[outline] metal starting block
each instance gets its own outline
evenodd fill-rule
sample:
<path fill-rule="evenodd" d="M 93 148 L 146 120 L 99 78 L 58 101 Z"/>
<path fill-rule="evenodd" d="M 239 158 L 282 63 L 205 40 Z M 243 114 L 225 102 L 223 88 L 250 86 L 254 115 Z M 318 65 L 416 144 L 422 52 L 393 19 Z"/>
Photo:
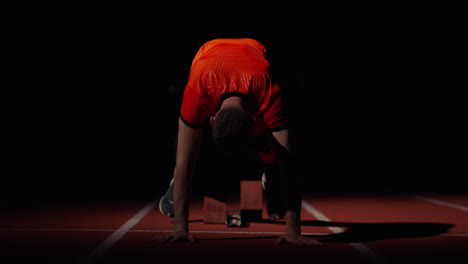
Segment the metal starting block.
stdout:
<path fill-rule="evenodd" d="M 248 222 L 259 222 L 262 220 L 263 200 L 263 190 L 261 181 L 240 181 L 240 210 L 227 210 L 227 205 L 223 202 L 207 196 L 204 197 L 204 203 L 203 207 L 204 213 L 204 217 L 203 222 L 206 224 L 224 224 L 229 227 L 246 227 Z"/>
<path fill-rule="evenodd" d="M 245 221 L 242 220 L 241 210 L 228 210 L 227 213 L 226 221 L 226 225 L 229 227 L 245 227 L 246 225 Z"/>

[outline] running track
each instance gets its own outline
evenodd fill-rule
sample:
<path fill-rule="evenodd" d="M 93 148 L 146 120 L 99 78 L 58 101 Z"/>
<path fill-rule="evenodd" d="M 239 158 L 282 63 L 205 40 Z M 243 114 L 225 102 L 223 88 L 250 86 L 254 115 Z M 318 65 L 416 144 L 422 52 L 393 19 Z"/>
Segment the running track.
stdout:
<path fill-rule="evenodd" d="M 157 209 L 157 199 L 146 201 L 113 201 L 54 203 L 30 207 L 8 207 L 3 210 L 0 222 L 0 263 L 156 263 L 188 261 L 202 261 L 206 263 L 237 263 L 245 261 L 260 263 L 278 261 L 324 263 L 464 263 L 468 258 L 468 194 L 443 193 L 339 194 L 323 194 L 307 195 L 303 205 L 302 230 L 304 234 L 314 237 L 324 243 L 320 246 L 308 247 L 275 244 L 275 240 L 284 228 L 283 222 L 269 223 L 251 223 L 245 228 L 229 228 L 223 225 L 207 225 L 202 223 L 202 208 L 201 199 L 196 198 L 191 207 L 190 228 L 200 241 L 193 244 L 177 244 L 155 245 L 151 240 L 156 236 L 170 232 L 172 219 L 162 216 Z M 234 198 L 227 206 L 235 210 L 238 202 Z"/>

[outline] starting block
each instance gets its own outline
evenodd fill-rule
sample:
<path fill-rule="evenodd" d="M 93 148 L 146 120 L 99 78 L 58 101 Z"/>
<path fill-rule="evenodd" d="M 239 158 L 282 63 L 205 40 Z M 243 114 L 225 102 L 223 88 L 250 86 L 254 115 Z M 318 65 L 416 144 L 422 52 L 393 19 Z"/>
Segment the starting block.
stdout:
<path fill-rule="evenodd" d="M 243 221 L 252 222 L 258 222 L 262 220 L 263 198 L 263 190 L 261 181 L 241 181 L 240 192 L 240 209 L 241 217 Z"/>
<path fill-rule="evenodd" d="M 204 213 L 204 217 L 203 222 L 206 224 L 225 224 L 229 227 L 245 227 L 247 222 L 259 222 L 262 220 L 263 200 L 263 190 L 261 181 L 240 181 L 240 210 L 227 210 L 227 205 L 223 202 L 207 196 L 204 197 L 204 203 L 203 207 Z"/>
<path fill-rule="evenodd" d="M 227 208 L 226 203 L 224 203 L 218 200 L 205 196 L 204 199 L 204 223 L 207 224 L 225 224 L 226 222 L 226 214 Z"/>

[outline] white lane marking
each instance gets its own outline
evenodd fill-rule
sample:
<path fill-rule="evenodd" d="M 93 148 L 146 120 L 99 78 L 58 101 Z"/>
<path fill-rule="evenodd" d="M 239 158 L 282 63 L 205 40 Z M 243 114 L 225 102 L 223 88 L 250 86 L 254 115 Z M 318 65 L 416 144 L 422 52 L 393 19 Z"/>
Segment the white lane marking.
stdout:
<path fill-rule="evenodd" d="M 65 232 L 115 232 L 115 229 L 90 229 L 86 228 L 82 229 L 78 228 L 65 228 L 61 229 L 57 228 L 58 229 L 46 228 L 9 228 L 7 229 L 0 229 L 0 232 L 48 232 L 52 231 Z M 190 233 L 211 234 L 251 234 L 280 235 L 285 233 L 283 232 L 266 232 L 244 231 L 222 231 L 200 230 L 191 230 Z M 126 231 L 129 233 L 170 233 L 174 231 L 169 229 L 165 230 L 141 229 L 134 229 Z M 326 235 L 326 233 L 311 233 L 303 232 L 304 235 L 315 235 L 319 236 L 322 235 Z"/>
<path fill-rule="evenodd" d="M 113 232 L 117 230 L 115 229 L 100 229 L 80 228 L 3 228 L 5 229 L 0 229 L 0 232 L 49 232 L 53 231 L 62 232 L 108 232 Z"/>
<path fill-rule="evenodd" d="M 283 232 L 266 232 L 246 231 L 220 231 L 200 230 L 193 230 L 189 231 L 192 233 L 207 234 L 245 234 L 276 235 L 280 235 L 285 233 Z M 170 233 L 174 231 L 172 230 L 131 230 L 134 232 L 142 232 L 161 233 Z M 302 234 L 309 235 L 316 235 L 318 236 L 323 235 L 327 235 L 324 233 L 304 233 Z"/>
<path fill-rule="evenodd" d="M 117 229 L 101 229 L 79 228 L 54 228 L 56 229 L 50 228 L 5 228 L 0 230 L 0 232 L 113 232 Z M 279 235 L 285 232 L 265 232 L 243 231 L 221 231 L 199 230 L 191 230 L 190 232 L 194 233 L 207 234 L 266 234 Z M 169 233 L 173 231 L 169 229 L 165 230 L 149 229 L 133 229 L 128 231 L 128 233 Z M 468 233 L 447 233 L 440 235 L 449 236 L 464 237 L 468 237 Z M 327 235 L 327 233 L 318 233 L 316 232 L 312 233 L 304 232 L 301 234 L 308 235 L 315 235 L 319 236 L 323 235 Z M 328 228 L 330 229 L 334 228 L 339 229 L 341 228 L 332 227 Z"/>
<path fill-rule="evenodd" d="M 153 210 L 157 203 L 157 201 L 153 201 L 149 203 L 141 210 L 118 229 L 112 233 L 109 237 L 100 244 L 88 255 L 78 263 L 82 264 L 86 264 L 93 263 L 98 257 L 102 255 L 110 248 L 120 239 L 134 226 L 147 214 Z"/>
<path fill-rule="evenodd" d="M 436 199 L 431 198 L 426 196 L 418 195 L 412 195 L 410 194 L 409 196 L 419 200 L 425 201 L 430 203 L 438 205 L 443 206 L 449 207 L 464 211 L 468 212 L 468 207 L 456 204 L 451 203 Z"/>
<path fill-rule="evenodd" d="M 370 259 L 374 262 L 379 263 L 386 264 L 390 263 L 390 262 L 382 257 L 362 243 L 349 243 L 352 247 L 365 256 Z M 304 201 L 303 201 L 302 205 L 304 209 L 310 213 L 316 218 L 321 221 L 330 222 L 331 222 L 330 219 L 323 214 L 310 204 Z M 331 226 L 327 228 L 330 230 L 334 233 L 340 233 L 344 231 L 342 228 Z"/>
<path fill-rule="evenodd" d="M 0 232 L 113 232 L 117 230 L 113 229 L 96 229 L 82 228 L 84 229 L 76 228 L 65 228 L 61 229 L 59 228 L 55 229 L 49 228 L 6 228 L 4 229 L 0 229 Z M 190 232 L 194 233 L 207 234 L 264 234 L 279 235 L 285 232 L 265 232 L 243 231 L 220 231 L 198 230 L 191 230 Z M 128 231 L 128 233 L 169 233 L 174 230 L 138 229 L 133 229 Z M 468 233 L 448 233 L 446 234 L 440 234 L 445 236 L 468 237 Z M 315 236 L 327 235 L 327 233 L 318 233 L 316 232 L 312 233 L 304 232 L 301 234 L 308 235 L 317 235 Z M 328 228 L 332 229 L 333 227 Z"/>

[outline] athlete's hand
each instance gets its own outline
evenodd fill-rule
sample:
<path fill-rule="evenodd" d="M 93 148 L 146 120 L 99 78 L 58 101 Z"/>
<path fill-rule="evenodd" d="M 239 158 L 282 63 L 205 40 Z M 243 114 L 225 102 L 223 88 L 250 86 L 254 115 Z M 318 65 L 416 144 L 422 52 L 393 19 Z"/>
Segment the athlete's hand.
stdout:
<path fill-rule="evenodd" d="M 280 244 L 291 244 L 305 246 L 314 246 L 321 245 L 322 243 L 314 239 L 297 234 L 283 234 L 277 239 L 277 243 Z"/>
<path fill-rule="evenodd" d="M 197 240 L 193 235 L 188 232 L 184 231 L 174 231 L 168 235 L 160 236 L 157 237 L 152 240 L 156 242 L 156 244 L 176 243 L 177 242 L 196 242 Z"/>

